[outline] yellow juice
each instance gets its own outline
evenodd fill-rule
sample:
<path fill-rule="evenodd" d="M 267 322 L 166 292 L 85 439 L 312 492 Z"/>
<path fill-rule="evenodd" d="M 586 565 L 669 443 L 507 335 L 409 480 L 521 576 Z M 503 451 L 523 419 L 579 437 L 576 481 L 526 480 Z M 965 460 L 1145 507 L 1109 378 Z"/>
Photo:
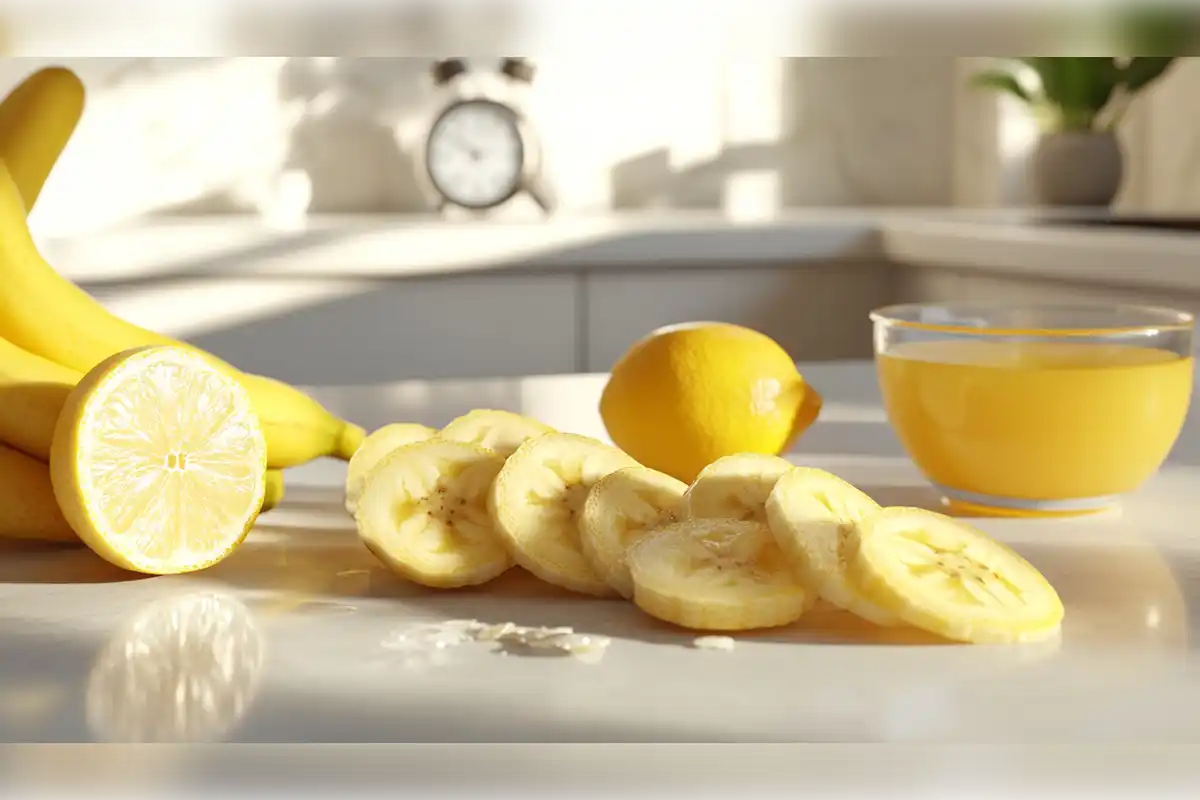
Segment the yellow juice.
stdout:
<path fill-rule="evenodd" d="M 1179 434 L 1187 412 L 1193 384 L 1193 359 L 1158 349 L 1079 342 L 951 340 L 900 344 L 876 360 L 887 415 L 911 458 L 933 482 L 949 489 L 996 497 L 1041 501 L 1099 498 L 1129 492 L 1151 476 L 1164 461 Z"/>

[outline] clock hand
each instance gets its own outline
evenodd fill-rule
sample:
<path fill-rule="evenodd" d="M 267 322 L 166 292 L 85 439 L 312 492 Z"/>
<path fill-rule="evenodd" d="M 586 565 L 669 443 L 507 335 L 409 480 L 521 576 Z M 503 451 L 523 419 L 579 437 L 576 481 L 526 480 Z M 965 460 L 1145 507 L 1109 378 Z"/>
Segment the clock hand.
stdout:
<path fill-rule="evenodd" d="M 471 144 L 469 141 L 464 138 L 457 138 L 455 141 L 458 146 L 459 151 L 464 153 L 473 158 L 478 158 L 479 149 Z"/>

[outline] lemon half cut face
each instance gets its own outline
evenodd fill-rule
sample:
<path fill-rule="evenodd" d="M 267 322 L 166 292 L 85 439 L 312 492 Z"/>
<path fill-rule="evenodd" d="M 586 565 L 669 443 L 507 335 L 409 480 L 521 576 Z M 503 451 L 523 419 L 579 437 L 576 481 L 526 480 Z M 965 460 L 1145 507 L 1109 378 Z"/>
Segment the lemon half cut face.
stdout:
<path fill-rule="evenodd" d="M 221 561 L 243 541 L 261 508 L 265 492 L 266 443 L 246 390 L 203 357 L 178 346 L 153 346 L 120 352 L 93 368 L 70 395 L 56 428 L 51 454 L 51 474 L 56 497 L 74 531 L 98 554 L 121 568 L 153 575 L 196 571 Z"/>

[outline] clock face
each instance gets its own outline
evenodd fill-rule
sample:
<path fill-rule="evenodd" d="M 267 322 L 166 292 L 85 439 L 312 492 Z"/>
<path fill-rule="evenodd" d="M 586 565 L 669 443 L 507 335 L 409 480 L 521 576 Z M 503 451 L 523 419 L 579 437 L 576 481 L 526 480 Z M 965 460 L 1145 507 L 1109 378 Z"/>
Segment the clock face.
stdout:
<path fill-rule="evenodd" d="M 521 180 L 524 157 L 524 145 L 515 115 L 505 106 L 486 100 L 473 100 L 451 105 L 435 123 L 429 135 L 426 154 L 428 172 L 435 189 L 451 202 L 470 208 L 487 208 L 504 202 L 518 190 Z"/>

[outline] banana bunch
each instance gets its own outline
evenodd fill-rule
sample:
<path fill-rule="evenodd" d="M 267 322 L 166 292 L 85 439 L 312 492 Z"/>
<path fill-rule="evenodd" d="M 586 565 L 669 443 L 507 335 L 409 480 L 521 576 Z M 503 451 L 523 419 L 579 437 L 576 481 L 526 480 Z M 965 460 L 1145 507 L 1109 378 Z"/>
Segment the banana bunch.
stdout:
<path fill-rule="evenodd" d="M 30 75 L 0 103 L 0 469 L 5 478 L 0 481 L 0 537 L 61 541 L 77 541 L 54 502 L 47 465 L 55 424 L 68 396 L 86 373 L 118 352 L 148 345 L 178 345 L 198 352 L 242 384 L 249 393 L 268 445 L 267 509 L 283 496 L 282 470 L 326 455 L 348 461 L 365 437 L 362 428 L 335 417 L 312 398 L 274 379 L 242 372 L 211 355 L 118 318 L 53 269 L 40 254 L 27 226 L 27 212 L 32 209 L 48 176 L 79 121 L 84 107 L 84 88 L 77 75 L 63 68 L 47 68 Z"/>
<path fill-rule="evenodd" d="M 511 412 L 476 410 L 440 429 L 402 424 L 374 431 L 348 465 L 347 504 L 366 547 L 399 575 L 424 586 L 446 589 L 482 585 L 517 565 L 545 582 L 588 597 L 623 597 L 654 618 L 696 631 L 741 631 L 791 625 L 819 600 L 880 626 L 912 626 L 955 641 L 993 643 L 1049 640 L 1058 635 L 1065 610 L 1056 592 L 1039 571 L 1012 550 L 962 522 L 922 508 L 881 508 L 870 496 L 831 473 L 762 454 L 735 454 L 713 461 L 690 485 L 640 464 L 623 451 L 595 439 L 558 431 Z"/>

